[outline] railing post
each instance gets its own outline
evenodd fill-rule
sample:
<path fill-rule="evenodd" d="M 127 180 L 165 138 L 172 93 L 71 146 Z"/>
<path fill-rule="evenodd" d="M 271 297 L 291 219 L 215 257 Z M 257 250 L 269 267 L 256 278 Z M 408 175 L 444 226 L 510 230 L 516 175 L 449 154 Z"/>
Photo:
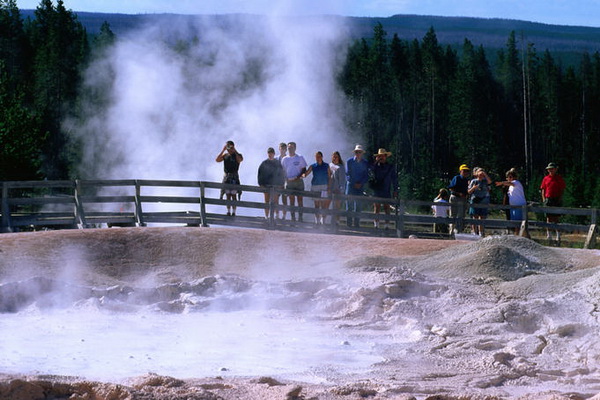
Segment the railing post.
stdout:
<path fill-rule="evenodd" d="M 596 246 L 597 226 L 597 209 L 592 209 L 591 212 L 591 222 L 586 238 L 584 245 L 584 248 L 587 249 L 593 248 Z"/>
<path fill-rule="evenodd" d="M 268 220 L 269 226 L 272 230 L 275 226 L 275 220 L 277 200 L 275 187 L 271 186 L 269 189 L 269 194 L 268 215 Z"/>
<path fill-rule="evenodd" d="M 12 232 L 10 220 L 10 210 L 8 200 L 8 183 L 3 181 L 2 186 L 2 197 L 1 210 L 2 214 L 0 232 L 5 233 Z"/>
<path fill-rule="evenodd" d="M 584 248 L 587 249 L 594 248 L 596 245 L 597 225 L 595 224 L 591 224 L 587 234 L 586 239 L 584 244 Z"/>
<path fill-rule="evenodd" d="M 336 192 L 331 194 L 331 199 L 330 208 L 332 212 L 330 215 L 330 221 L 331 229 L 333 232 L 337 232 L 338 228 L 338 223 L 337 219 L 339 218 L 339 214 L 336 213 L 340 210 L 336 207 L 337 196 Z"/>
<path fill-rule="evenodd" d="M 206 212 L 205 193 L 205 187 L 204 182 L 200 182 L 200 208 L 201 226 L 204 227 L 208 227 Z"/>
<path fill-rule="evenodd" d="M 142 227 L 146 226 L 143 219 L 143 212 L 141 200 L 141 187 L 138 180 L 135 180 L 135 216 L 136 224 L 138 227 Z"/>
<path fill-rule="evenodd" d="M 81 200 L 81 191 L 80 180 L 76 179 L 75 182 L 74 196 L 75 206 L 75 216 L 79 229 L 83 229 L 86 228 L 85 214 L 84 213 L 83 206 Z"/>
<path fill-rule="evenodd" d="M 519 232 L 519 236 L 530 238 L 530 236 L 528 230 L 528 213 L 529 207 L 528 205 L 524 205 L 523 204 L 522 209 L 523 220 L 522 220 Z"/>
<path fill-rule="evenodd" d="M 396 235 L 398 238 L 402 238 L 404 233 L 404 215 L 405 207 L 404 202 L 403 200 L 399 200 L 397 204 L 396 211 Z"/>
<path fill-rule="evenodd" d="M 457 221 L 456 226 L 457 224 L 457 232 L 461 233 L 463 232 L 465 223 L 466 207 L 467 202 L 463 201 L 459 201 L 458 204 Z"/>

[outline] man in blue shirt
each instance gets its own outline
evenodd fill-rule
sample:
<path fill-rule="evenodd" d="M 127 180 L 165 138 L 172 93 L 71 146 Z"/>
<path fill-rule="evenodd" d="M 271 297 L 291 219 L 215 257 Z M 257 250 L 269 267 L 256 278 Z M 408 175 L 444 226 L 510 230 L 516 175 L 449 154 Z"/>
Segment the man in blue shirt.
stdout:
<path fill-rule="evenodd" d="M 361 145 L 356 145 L 354 151 L 354 157 L 347 160 L 346 177 L 346 194 L 349 195 L 360 196 L 364 195 L 364 185 L 368 182 L 369 174 L 369 163 L 363 158 L 364 150 Z M 349 200 L 347 204 L 347 211 L 360 212 L 361 208 L 359 202 L 355 200 Z M 349 217 L 347 219 L 347 225 L 358 227 L 360 222 L 358 217 Z"/>
<path fill-rule="evenodd" d="M 468 191 L 470 169 L 466 164 L 462 164 L 459 168 L 459 175 L 454 176 L 448 188 L 449 188 L 451 194 L 450 199 L 451 208 L 450 213 L 450 217 L 460 217 L 459 223 L 456 227 L 456 233 L 460 233 L 462 230 L 462 220 L 465 216 L 467 207 Z"/>

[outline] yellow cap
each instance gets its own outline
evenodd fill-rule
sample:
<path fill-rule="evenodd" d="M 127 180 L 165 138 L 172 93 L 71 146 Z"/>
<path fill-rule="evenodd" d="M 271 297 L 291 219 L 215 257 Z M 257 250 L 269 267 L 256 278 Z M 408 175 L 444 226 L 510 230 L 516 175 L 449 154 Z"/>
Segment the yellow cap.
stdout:
<path fill-rule="evenodd" d="M 459 169 L 459 171 L 467 170 L 471 170 L 470 169 L 466 164 L 462 164 Z"/>

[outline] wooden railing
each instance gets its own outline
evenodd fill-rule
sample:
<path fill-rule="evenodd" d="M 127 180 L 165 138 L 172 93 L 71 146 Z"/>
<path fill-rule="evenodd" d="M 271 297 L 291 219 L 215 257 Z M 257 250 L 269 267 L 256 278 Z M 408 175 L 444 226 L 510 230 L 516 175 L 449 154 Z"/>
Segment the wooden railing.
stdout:
<path fill-rule="evenodd" d="M 214 182 L 194 181 L 138 180 L 77 180 L 73 181 L 7 181 L 2 183 L 0 231 L 7 232 L 36 229 L 83 228 L 106 226 L 145 226 L 149 224 L 180 224 L 194 226 L 222 225 L 298 231 L 307 230 L 314 232 L 313 216 L 317 211 L 312 204 L 311 198 L 319 198 L 319 193 L 307 191 L 297 192 L 287 190 L 244 185 L 235 186 Z M 452 234 L 433 234 L 431 227 L 435 224 L 451 224 L 459 228 L 472 224 L 482 226 L 487 230 L 519 230 L 522 235 L 527 235 L 530 231 L 551 229 L 563 232 L 583 232 L 585 236 L 584 248 L 595 247 L 598 209 L 551 208 L 553 213 L 576 216 L 584 222 L 552 224 L 545 222 L 544 218 L 533 219 L 529 217 L 542 215 L 550 209 L 534 204 L 522 206 L 524 221 L 509 221 L 499 216 L 478 220 L 467 218 L 436 218 L 429 213 L 432 202 L 375 198 L 367 196 L 333 195 L 331 205 L 341 201 L 342 207 L 319 210 L 326 216 L 324 225 L 318 227 L 321 231 L 330 233 L 404 237 L 415 235 L 422 237 L 452 237 Z M 300 195 L 304 197 L 304 207 L 286 205 L 273 201 L 265 203 L 262 195 L 268 191 L 272 200 L 278 195 Z M 390 215 L 381 214 L 377 216 L 381 224 L 388 222 L 391 229 L 376 229 L 373 224 L 375 217 L 372 211 L 374 203 L 389 204 L 392 210 Z M 230 201 L 221 197 L 221 189 L 241 189 L 244 194 L 239 201 Z M 478 205 L 498 214 L 513 207 L 498 205 Z M 346 211 L 345 203 L 356 200 L 361 206 L 357 212 Z M 237 206 L 236 218 L 225 216 L 226 206 Z M 304 222 L 290 220 L 289 216 L 291 212 L 305 214 Z M 346 220 L 359 217 L 362 222 L 359 226 L 347 226 Z M 287 213 L 288 219 L 278 219 L 282 212 Z"/>

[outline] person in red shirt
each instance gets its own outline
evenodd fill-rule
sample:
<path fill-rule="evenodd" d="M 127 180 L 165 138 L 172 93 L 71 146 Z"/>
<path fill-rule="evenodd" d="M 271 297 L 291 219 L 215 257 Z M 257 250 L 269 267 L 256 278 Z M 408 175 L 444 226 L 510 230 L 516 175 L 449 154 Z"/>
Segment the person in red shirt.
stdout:
<path fill-rule="evenodd" d="M 563 178 L 557 173 L 558 169 L 558 165 L 552 162 L 546 167 L 548 174 L 543 179 L 540 187 L 542 199 L 544 206 L 551 207 L 558 207 L 562 206 L 562 199 L 566 184 Z M 559 223 L 561 214 L 546 213 L 547 223 Z M 560 241 L 560 232 L 556 229 L 556 240 Z M 549 229 L 547 229 L 547 239 L 551 238 Z"/>

